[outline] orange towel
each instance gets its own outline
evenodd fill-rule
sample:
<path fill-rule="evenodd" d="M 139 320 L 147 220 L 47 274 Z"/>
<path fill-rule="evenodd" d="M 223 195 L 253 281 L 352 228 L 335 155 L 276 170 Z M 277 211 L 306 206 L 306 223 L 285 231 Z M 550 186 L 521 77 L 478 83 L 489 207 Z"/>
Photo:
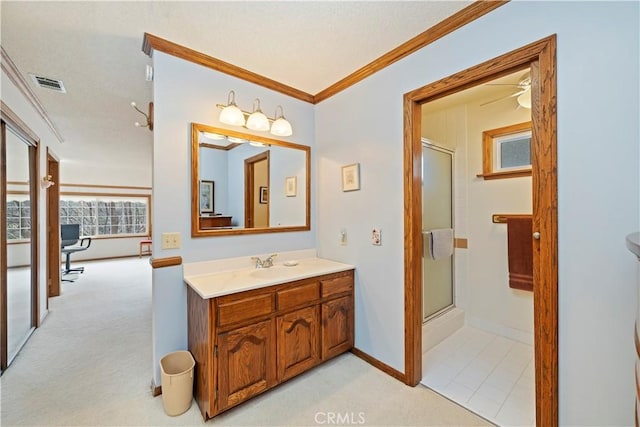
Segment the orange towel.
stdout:
<path fill-rule="evenodd" d="M 533 291 L 533 255 L 532 224 L 532 218 L 530 217 L 507 217 L 508 249 L 509 287 L 511 288 L 529 291 Z"/>

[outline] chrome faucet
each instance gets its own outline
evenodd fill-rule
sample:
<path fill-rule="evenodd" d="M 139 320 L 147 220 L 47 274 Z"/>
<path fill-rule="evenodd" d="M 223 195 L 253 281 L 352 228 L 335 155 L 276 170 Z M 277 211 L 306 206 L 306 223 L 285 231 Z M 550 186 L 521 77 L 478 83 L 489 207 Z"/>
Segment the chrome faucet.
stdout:
<path fill-rule="evenodd" d="M 273 266 L 273 261 L 277 254 L 273 254 L 264 260 L 262 260 L 258 257 L 252 257 L 251 260 L 256 262 L 255 263 L 255 268 L 268 268 Z"/>

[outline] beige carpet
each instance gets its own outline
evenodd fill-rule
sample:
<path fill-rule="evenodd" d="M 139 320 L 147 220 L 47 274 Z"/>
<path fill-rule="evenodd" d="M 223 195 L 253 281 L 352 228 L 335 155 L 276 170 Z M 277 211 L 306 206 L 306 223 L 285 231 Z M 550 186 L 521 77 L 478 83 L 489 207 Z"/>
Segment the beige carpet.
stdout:
<path fill-rule="evenodd" d="M 164 415 L 161 397 L 153 398 L 148 390 L 152 374 L 151 339 L 151 270 L 146 259 L 131 258 L 118 261 L 84 262 L 85 272 L 75 283 L 64 283 L 62 296 L 50 300 L 50 313 L 43 324 L 35 333 L 0 380 L 1 426 L 195 426 L 204 424 L 195 401 L 189 411 L 177 418 Z M 482 419 L 423 387 L 409 388 L 350 354 L 345 354 L 206 423 L 212 426 L 299 426 L 342 425 L 393 426 L 433 426 L 448 425 L 467 426 L 490 425 Z"/>

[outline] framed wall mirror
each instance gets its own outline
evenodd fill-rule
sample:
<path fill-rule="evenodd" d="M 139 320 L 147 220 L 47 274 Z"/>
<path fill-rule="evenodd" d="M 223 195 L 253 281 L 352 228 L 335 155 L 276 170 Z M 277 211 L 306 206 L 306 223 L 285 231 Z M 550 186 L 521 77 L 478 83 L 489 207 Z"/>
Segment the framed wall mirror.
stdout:
<path fill-rule="evenodd" d="M 198 237 L 310 230 L 310 147 L 289 142 L 196 123 L 192 123 L 191 129 L 192 165 L 191 188 L 191 236 Z M 291 190 L 292 182 L 297 183 L 295 194 Z"/>

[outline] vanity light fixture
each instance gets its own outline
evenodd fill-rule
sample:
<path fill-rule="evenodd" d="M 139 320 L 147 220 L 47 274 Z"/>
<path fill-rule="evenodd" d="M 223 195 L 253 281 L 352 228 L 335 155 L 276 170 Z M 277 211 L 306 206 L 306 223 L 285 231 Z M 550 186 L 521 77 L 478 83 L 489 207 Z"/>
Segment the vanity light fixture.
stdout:
<path fill-rule="evenodd" d="M 260 106 L 260 101 L 257 97 L 254 101 L 253 111 L 247 119 L 246 123 L 246 127 L 249 129 L 259 131 L 265 131 L 269 130 L 270 126 L 269 121 L 266 115 L 261 111 Z"/>
<path fill-rule="evenodd" d="M 134 109 L 145 117 L 145 124 L 141 124 L 141 123 L 136 121 L 134 124 L 137 127 L 148 127 L 150 131 L 153 131 L 153 104 L 151 101 L 149 104 L 149 112 L 148 114 L 144 112 L 138 108 L 136 103 L 135 102 L 131 102 L 130 104 L 133 109 L 134 107 Z"/>
<path fill-rule="evenodd" d="M 202 132 L 204 136 L 208 139 L 213 140 L 223 140 L 227 138 L 223 135 L 215 133 L 207 132 Z"/>
<path fill-rule="evenodd" d="M 227 105 L 222 105 L 218 104 L 219 107 L 223 107 L 219 117 L 220 122 L 236 126 L 245 126 L 245 119 L 244 112 L 236 105 L 235 100 L 235 93 L 233 90 L 229 92 L 228 98 Z"/>
<path fill-rule="evenodd" d="M 230 142 L 235 143 L 241 143 L 239 144 L 245 143 L 248 141 L 244 139 L 231 136 L 227 136 L 227 140 Z"/>
<path fill-rule="evenodd" d="M 260 100 L 256 98 L 253 105 L 253 112 L 250 113 L 239 108 L 235 102 L 235 93 L 232 89 L 229 93 L 226 105 L 220 104 L 215 105 L 222 110 L 219 116 L 219 122 L 236 126 L 243 126 L 251 130 L 262 131 L 270 131 L 271 134 L 278 136 L 288 136 L 292 135 L 292 129 L 291 125 L 284 116 L 283 112 L 283 108 L 280 104 L 276 108 L 275 118 L 268 117 L 261 111 L 260 104 Z"/>
<path fill-rule="evenodd" d="M 276 117 L 271 127 L 270 133 L 277 136 L 288 136 L 292 135 L 292 129 L 291 125 L 284 116 L 282 106 L 278 105 L 276 108 Z M 278 115 L 278 108 L 280 111 L 280 115 Z"/>

